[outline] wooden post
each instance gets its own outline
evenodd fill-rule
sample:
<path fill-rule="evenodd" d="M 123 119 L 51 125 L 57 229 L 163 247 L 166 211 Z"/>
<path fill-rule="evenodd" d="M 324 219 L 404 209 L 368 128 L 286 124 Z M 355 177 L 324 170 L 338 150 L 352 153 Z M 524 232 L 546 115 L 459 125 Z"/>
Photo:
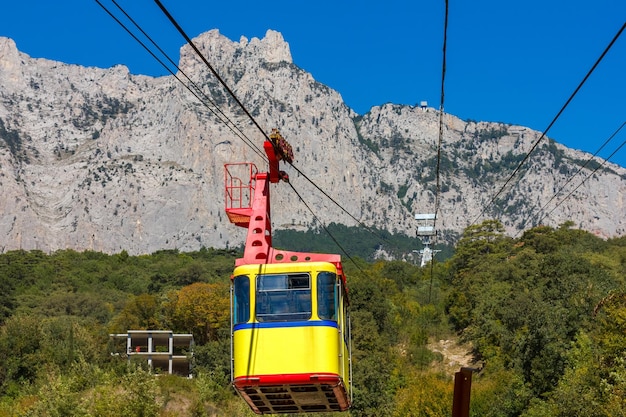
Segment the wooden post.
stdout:
<path fill-rule="evenodd" d="M 453 402 L 452 411 L 452 417 L 469 417 L 470 401 L 472 374 L 472 368 L 467 368 L 463 367 L 460 371 L 455 373 Z"/>

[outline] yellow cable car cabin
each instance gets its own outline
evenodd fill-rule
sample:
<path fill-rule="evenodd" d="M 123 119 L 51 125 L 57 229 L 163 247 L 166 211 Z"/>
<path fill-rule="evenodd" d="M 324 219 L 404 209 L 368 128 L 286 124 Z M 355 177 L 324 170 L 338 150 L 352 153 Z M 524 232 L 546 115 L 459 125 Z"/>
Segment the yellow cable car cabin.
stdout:
<path fill-rule="evenodd" d="M 270 161 L 270 173 L 258 173 L 253 164 L 226 164 L 226 211 L 232 223 L 249 229 L 243 258 L 238 259 L 232 277 L 232 382 L 234 387 L 255 413 L 259 414 L 345 411 L 351 406 L 351 367 L 350 334 L 346 281 L 339 255 L 282 251 L 271 247 L 271 229 L 269 217 L 269 184 L 285 176 L 278 172 L 278 160 L 286 157 L 276 145 L 285 141 L 280 137 L 281 141 L 266 142 L 265 149 Z M 245 182 L 232 175 L 231 169 L 242 167 L 250 176 L 250 182 Z"/>
<path fill-rule="evenodd" d="M 235 387 L 256 413 L 286 413 L 346 410 L 350 404 L 347 382 L 350 374 L 350 361 L 347 304 L 345 300 L 345 287 L 333 264 L 325 262 L 299 262 L 288 265 L 282 264 L 246 265 L 237 267 L 233 273 L 233 382 Z"/>

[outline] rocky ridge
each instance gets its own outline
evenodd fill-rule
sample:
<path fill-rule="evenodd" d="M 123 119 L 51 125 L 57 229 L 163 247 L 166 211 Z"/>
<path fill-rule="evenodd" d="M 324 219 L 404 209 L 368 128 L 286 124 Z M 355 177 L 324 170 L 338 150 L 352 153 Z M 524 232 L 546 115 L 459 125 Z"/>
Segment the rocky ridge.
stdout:
<path fill-rule="evenodd" d="M 245 232 L 229 223 L 223 211 L 223 164 L 250 160 L 263 170 L 262 159 L 223 120 L 222 112 L 260 149 L 263 138 L 188 45 L 181 48 L 179 70 L 190 76 L 206 97 L 204 105 L 176 78 L 133 75 L 123 65 L 107 69 L 79 66 L 30 57 L 20 52 L 12 40 L 0 37 L 0 252 L 21 248 L 49 251 L 67 248 L 113 253 L 125 250 L 134 255 L 164 249 L 190 250 L 241 245 Z M 438 124 L 439 116 L 437 109 L 384 104 L 360 116 L 345 105 L 339 93 L 320 83 L 292 62 L 289 46 L 278 32 L 268 31 L 263 39 L 231 41 L 214 29 L 193 39 L 262 127 L 279 128 L 295 149 L 295 166 L 364 224 L 410 235 L 415 233 L 414 213 L 432 211 L 435 204 Z M 445 131 L 440 163 L 440 214 L 437 226 L 449 240 L 478 218 L 498 217 L 512 236 L 543 218 L 535 215 L 590 156 L 544 138 L 525 166 L 524 173 L 485 213 L 481 212 L 541 134 L 522 126 L 485 122 L 469 122 L 445 113 Z M 570 220 L 577 226 L 605 237 L 620 236 L 626 232 L 626 169 L 609 163 L 598 170 L 560 206 L 548 205 L 542 223 L 555 226 Z M 314 217 L 285 183 L 272 186 L 273 227 L 304 230 L 316 226 Z M 321 222 L 356 223 L 292 168 L 286 167 L 292 184 Z M 567 193 L 600 162 L 592 160 L 566 189 Z"/>

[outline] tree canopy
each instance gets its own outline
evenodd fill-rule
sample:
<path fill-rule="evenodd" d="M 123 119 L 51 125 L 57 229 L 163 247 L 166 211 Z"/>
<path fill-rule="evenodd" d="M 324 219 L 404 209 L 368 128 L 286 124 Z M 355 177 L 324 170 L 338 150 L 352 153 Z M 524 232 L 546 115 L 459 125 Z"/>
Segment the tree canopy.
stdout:
<path fill-rule="evenodd" d="M 500 223 L 491 220 L 467 228 L 452 254 L 422 268 L 403 261 L 364 260 L 356 256 L 344 262 L 349 288 L 352 336 L 354 403 L 349 416 L 449 416 L 452 402 L 452 373 L 464 364 L 437 345 L 455 346 L 470 358 L 475 372 L 472 390 L 471 416 L 625 416 L 626 388 L 626 238 L 604 240 L 566 224 L 556 228 L 542 226 L 528 230 L 519 238 L 507 237 Z M 229 386 L 230 354 L 229 283 L 237 251 L 204 249 L 186 254 L 171 250 L 141 256 L 65 251 L 46 254 L 39 251 L 11 251 L 0 256 L 0 417 L 39 415 L 248 416 L 252 414 Z M 196 342 L 194 378 L 189 380 L 164 375 L 156 380 L 140 362 L 132 366 L 110 354 L 108 334 L 150 328 L 193 333 Z"/>

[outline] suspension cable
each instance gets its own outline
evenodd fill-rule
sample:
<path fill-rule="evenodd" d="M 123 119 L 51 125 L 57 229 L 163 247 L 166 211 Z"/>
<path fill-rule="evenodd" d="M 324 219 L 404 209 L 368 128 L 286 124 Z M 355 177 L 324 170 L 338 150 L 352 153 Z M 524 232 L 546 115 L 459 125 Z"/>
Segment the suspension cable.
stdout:
<path fill-rule="evenodd" d="M 439 122 L 439 128 L 437 150 L 436 179 L 436 184 L 435 207 L 434 211 L 435 215 L 433 226 L 435 226 L 437 220 L 440 202 L 441 180 L 440 175 L 441 159 L 443 136 L 444 124 L 443 120 L 444 114 L 445 84 L 446 66 L 447 34 L 448 24 L 449 4 L 448 0 L 445 0 L 445 6 L 444 29 L 443 37 L 442 58 L 441 86 L 440 97 Z"/>
<path fill-rule="evenodd" d="M 155 2 L 181 35 L 195 52 L 197 55 L 210 70 L 217 79 L 233 98 L 240 107 L 258 129 L 265 137 L 269 142 L 270 139 L 266 132 L 263 130 L 256 120 L 247 109 L 227 84 L 200 51 L 187 34 L 165 7 L 160 0 L 154 0 Z"/>
<path fill-rule="evenodd" d="M 229 130 L 245 142 L 255 153 L 264 159 L 268 159 L 265 155 L 221 110 L 195 83 L 154 41 L 126 12 L 115 0 L 111 0 L 120 10 L 135 26 L 182 75 L 189 81 L 190 85 L 184 82 L 177 74 L 172 71 L 168 65 L 164 62 L 142 41 L 104 5 L 99 0 L 95 0 L 98 5 L 112 18 L 137 42 L 160 64 L 194 96 L 215 116 L 227 126 Z M 215 107 L 216 111 L 206 103 L 207 101 Z M 216 110 L 221 113 L 217 115 Z"/>
<path fill-rule="evenodd" d="M 201 89 L 168 55 L 115 0 L 111 1 L 126 17 L 152 44 L 189 82 L 191 86 L 187 84 L 175 73 L 162 60 L 104 5 L 99 0 L 95 0 L 106 13 L 112 18 L 160 64 L 172 75 L 193 95 L 204 105 L 237 136 L 241 139 L 259 155 L 265 160 L 268 160 L 266 156 L 238 127 Z M 260 131 L 267 137 L 265 133 L 243 105 L 234 94 L 217 72 L 201 54 L 199 50 L 178 24 L 176 23 L 171 14 L 164 10 L 164 6 L 157 1 L 162 10 L 174 25 L 178 29 L 197 55 L 201 57 L 204 62 L 227 90 L 246 114 L 253 122 Z M 294 165 L 290 161 L 290 164 L 295 170 L 320 191 L 336 205 L 360 225 L 383 241 L 390 243 L 385 237 L 380 235 L 374 230 L 363 223 L 349 212 L 334 199 Z M 206 104 L 206 100 L 215 107 L 215 110 Z M 329 235 L 332 236 L 325 227 L 324 228 Z M 310 207 L 309 210 L 315 216 Z M 300 201 L 304 201 L 300 196 Z M 202 95 L 204 99 L 199 96 Z M 217 114 L 216 111 L 222 115 Z"/>
<path fill-rule="evenodd" d="M 583 165 L 579 167 L 577 171 L 571 176 L 569 178 L 557 192 L 551 197 L 549 201 L 542 206 L 528 221 L 533 225 L 534 219 L 538 217 L 540 213 L 545 212 L 546 207 L 552 202 L 579 173 L 592 161 L 605 146 L 613 140 L 613 139 L 621 130 L 626 124 L 626 122 L 622 122 L 622 124 L 617 130 L 613 132 L 607 140 L 597 149 L 595 153 L 588 158 Z M 539 224 L 548 214 L 544 214 L 541 218 L 538 219 L 536 224 Z M 566 198 L 565 198 L 560 202 L 559 202 L 555 208 L 562 204 Z M 521 234 L 520 230 L 515 237 L 517 237 Z M 551 213 L 555 210 L 553 209 L 550 213 Z M 608 162 L 608 159 L 604 160 Z M 578 188 L 581 184 L 575 188 Z M 610 156 L 614 155 L 615 151 L 612 155 Z M 526 222 L 521 223 L 525 224 Z M 571 195 L 571 193 L 567 196 Z"/>
<path fill-rule="evenodd" d="M 211 71 L 240 107 L 269 142 L 269 137 L 242 103 L 222 78 L 204 56 L 198 48 L 171 14 L 159 0 L 154 0 L 155 2 L 181 35 L 192 48 L 198 56 Z M 365 228 L 370 232 L 375 234 L 372 229 L 366 226 L 339 203 L 323 190 L 291 162 L 290 161 L 289 165 L 301 175 L 341 210 L 360 225 Z"/>
<path fill-rule="evenodd" d="M 528 160 L 530 156 L 544 138 L 555 123 L 591 75 L 620 36 L 626 27 L 626 23 L 624 23 L 588 72 L 550 123 L 533 146 L 499 190 L 490 200 L 489 202 L 471 224 L 474 225 L 483 215 L 490 206 L 495 203 L 496 200 L 506 187 L 517 174 L 521 168 Z M 523 178 L 523 174 L 515 181 L 518 182 Z"/>
<path fill-rule="evenodd" d="M 620 149 L 626 145 L 626 139 L 622 144 L 611 153 L 608 157 L 604 159 L 602 163 L 598 166 L 581 181 L 576 187 L 555 206 L 551 211 L 547 213 L 539 219 L 539 223 L 546 217 L 553 213 L 556 209 L 587 181 L 593 175 L 602 167 L 604 166 L 606 162 L 610 160 Z M 624 124 L 621 125 L 624 126 Z"/>
<path fill-rule="evenodd" d="M 298 192 L 295 188 L 291 182 L 287 182 L 293 191 L 299 199 L 305 206 L 309 211 L 314 218 L 321 226 L 331 239 L 344 254 L 362 273 L 367 275 L 367 273 L 361 269 L 360 265 L 354 260 L 338 241 L 328 229 L 324 223 L 317 217 L 315 213 Z"/>
<path fill-rule="evenodd" d="M 442 58 L 441 86 L 440 97 L 439 120 L 439 126 L 437 150 L 436 177 L 436 183 L 435 204 L 433 225 L 433 229 L 436 237 L 436 226 L 440 202 L 441 184 L 440 170 L 441 164 L 441 158 L 443 138 L 444 124 L 443 120 L 444 114 L 445 86 L 446 63 L 448 19 L 449 13 L 449 1 L 445 0 L 444 31 L 443 35 Z M 434 272 L 434 267 L 435 259 L 432 255 L 430 263 L 430 277 L 428 303 L 431 303 Z"/>

